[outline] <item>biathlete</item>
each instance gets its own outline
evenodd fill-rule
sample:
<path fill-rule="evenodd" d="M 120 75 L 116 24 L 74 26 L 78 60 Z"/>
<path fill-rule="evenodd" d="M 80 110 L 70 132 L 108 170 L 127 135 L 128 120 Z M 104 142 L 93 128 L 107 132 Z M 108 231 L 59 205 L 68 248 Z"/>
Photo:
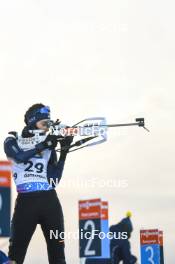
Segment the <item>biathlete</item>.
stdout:
<path fill-rule="evenodd" d="M 18 136 L 14 133 L 9 135 L 4 142 L 4 149 L 8 159 L 12 160 L 12 171 L 18 194 L 17 197 L 13 216 L 11 224 L 11 234 L 9 242 L 9 251 L 8 256 L 12 264 L 22 264 L 24 261 L 28 246 L 37 225 L 40 224 L 47 244 L 48 259 L 50 264 L 66 264 L 64 249 L 65 245 L 63 240 L 54 238 L 50 239 L 50 231 L 59 233 L 64 232 L 64 222 L 62 208 L 55 190 L 56 184 L 58 184 L 61 179 L 68 150 L 66 150 L 65 146 L 70 146 L 73 139 L 71 136 L 67 137 L 61 141 L 61 153 L 58 161 L 55 149 L 58 143 L 56 136 L 52 135 L 45 136 L 44 141 L 36 144 L 32 139 L 34 138 L 34 134 L 32 134 L 31 130 L 42 130 L 45 135 L 49 131 L 48 122 L 50 119 L 50 109 L 42 104 L 35 104 L 28 109 L 25 115 L 25 121 L 26 125 L 22 132 L 22 138 L 24 138 L 24 146 L 19 145 Z M 25 144 L 25 140 L 31 140 L 32 147 L 27 149 Z"/>

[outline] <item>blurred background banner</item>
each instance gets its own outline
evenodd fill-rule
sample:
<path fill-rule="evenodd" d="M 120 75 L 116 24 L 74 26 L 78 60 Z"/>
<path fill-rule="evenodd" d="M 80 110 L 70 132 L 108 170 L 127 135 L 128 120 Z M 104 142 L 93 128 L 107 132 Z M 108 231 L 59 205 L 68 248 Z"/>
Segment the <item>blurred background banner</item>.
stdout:
<path fill-rule="evenodd" d="M 144 264 L 149 263 L 147 262 L 158 264 L 164 264 L 163 242 L 163 231 L 161 231 L 157 229 L 152 229 L 148 230 L 141 230 L 140 233 L 141 251 L 141 263 Z"/>
<path fill-rule="evenodd" d="M 10 233 L 10 225 L 11 207 L 11 163 L 8 161 L 0 161 L 0 237 L 9 237 Z"/>
<path fill-rule="evenodd" d="M 91 258 L 95 261 L 89 262 L 92 263 L 96 263 L 94 258 L 101 259 L 108 258 L 110 257 L 109 246 L 109 240 L 107 237 L 107 233 L 109 232 L 108 211 L 108 203 L 107 201 L 103 201 L 100 199 L 93 199 L 89 200 L 83 200 L 79 201 L 79 231 L 81 235 L 80 238 L 79 243 L 80 251 L 80 258 Z M 100 235 L 102 232 L 105 236 L 101 239 Z M 89 233 L 91 237 L 92 238 L 86 237 L 87 233 Z M 86 260 L 85 264 L 88 261 Z M 82 262 L 82 260 L 79 261 Z M 104 262 L 99 262 L 102 263 Z"/>

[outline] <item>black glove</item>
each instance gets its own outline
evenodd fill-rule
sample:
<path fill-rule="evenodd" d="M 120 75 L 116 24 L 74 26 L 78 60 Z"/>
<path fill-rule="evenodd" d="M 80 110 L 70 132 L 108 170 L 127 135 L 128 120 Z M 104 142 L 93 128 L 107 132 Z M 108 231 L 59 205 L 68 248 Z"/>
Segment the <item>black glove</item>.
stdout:
<path fill-rule="evenodd" d="M 52 149 L 56 148 L 58 141 L 57 140 L 57 136 L 55 135 L 48 135 L 44 141 L 43 140 L 42 144 L 45 148 Z"/>
<path fill-rule="evenodd" d="M 61 151 L 68 151 L 71 144 L 73 140 L 73 136 L 68 136 L 63 139 L 61 141 L 60 139 Z"/>

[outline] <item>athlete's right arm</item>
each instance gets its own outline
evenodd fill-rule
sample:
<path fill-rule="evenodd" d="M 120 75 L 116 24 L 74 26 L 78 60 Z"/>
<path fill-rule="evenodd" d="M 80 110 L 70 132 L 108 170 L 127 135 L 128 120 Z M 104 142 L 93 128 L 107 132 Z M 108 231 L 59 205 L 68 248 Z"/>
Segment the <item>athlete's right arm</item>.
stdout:
<path fill-rule="evenodd" d="M 4 150 L 8 158 L 12 159 L 16 162 L 18 163 L 22 163 L 27 161 L 31 158 L 35 156 L 36 154 L 46 148 L 45 147 L 42 143 L 37 144 L 34 148 L 30 150 L 24 151 L 20 149 L 17 143 L 17 140 L 13 137 L 7 137 L 5 141 L 4 142 Z"/>

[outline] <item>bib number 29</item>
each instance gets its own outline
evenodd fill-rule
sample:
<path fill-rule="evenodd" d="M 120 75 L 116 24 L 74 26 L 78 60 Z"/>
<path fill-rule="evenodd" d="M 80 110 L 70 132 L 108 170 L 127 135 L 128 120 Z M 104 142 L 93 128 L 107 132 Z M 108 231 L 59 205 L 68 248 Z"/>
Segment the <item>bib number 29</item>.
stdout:
<path fill-rule="evenodd" d="M 33 171 L 36 170 L 36 173 L 42 173 L 44 169 L 44 167 L 43 163 L 39 163 L 33 164 L 33 162 L 32 161 L 28 161 L 23 164 L 27 165 L 27 168 L 26 166 L 25 171 L 31 172 L 35 172 Z"/>

